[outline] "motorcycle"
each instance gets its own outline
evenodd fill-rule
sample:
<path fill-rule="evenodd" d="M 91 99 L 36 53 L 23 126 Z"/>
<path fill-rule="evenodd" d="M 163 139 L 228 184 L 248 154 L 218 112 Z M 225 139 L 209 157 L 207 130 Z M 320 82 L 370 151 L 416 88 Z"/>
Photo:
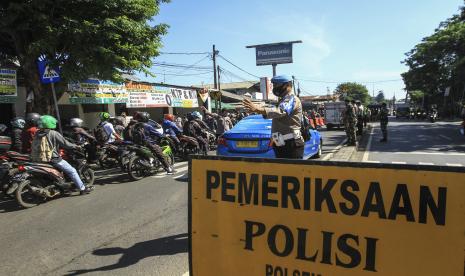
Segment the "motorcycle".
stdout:
<path fill-rule="evenodd" d="M 433 112 L 434 113 L 430 113 L 429 118 L 430 122 L 433 123 L 436 121 L 437 117 L 437 113 Z"/>
<path fill-rule="evenodd" d="M 206 132 L 206 136 L 208 136 L 204 138 L 206 138 L 208 142 L 210 152 L 211 151 L 216 150 L 217 146 L 217 144 L 216 135 L 210 132 Z"/>
<path fill-rule="evenodd" d="M 76 169 L 81 179 L 85 184 L 89 186 L 93 185 L 95 179 L 94 172 L 87 163 L 86 154 L 84 148 L 79 148 L 75 149 L 67 149 L 69 150 L 61 149 L 60 152 L 60 156 Z"/>
<path fill-rule="evenodd" d="M 4 194 L 10 197 L 14 197 L 14 193 L 16 190 L 17 186 L 12 184 L 12 178 L 18 171 L 18 166 L 26 162 L 30 161 L 29 155 L 23 154 L 18 153 L 13 151 L 8 151 L 0 155 L 0 178 L 2 190 Z"/>
<path fill-rule="evenodd" d="M 119 159 L 120 155 L 119 145 L 115 143 L 112 144 L 107 144 L 100 146 L 97 147 L 97 154 L 98 162 L 101 168 L 104 169 L 113 168 L 121 163 Z"/>
<path fill-rule="evenodd" d="M 74 184 L 68 177 L 50 164 L 46 163 L 27 162 L 18 166 L 18 172 L 12 178 L 12 185 L 17 186 L 15 194 L 17 202 L 24 208 L 31 208 L 50 199 L 53 199 L 61 195 L 69 194 L 76 191 Z M 63 151 L 63 158 L 75 167 L 81 179 L 86 186 L 93 186 L 94 178 L 94 171 L 89 167 L 85 161 L 85 154 L 80 150 Z"/>
<path fill-rule="evenodd" d="M 187 161 L 189 157 L 189 155 L 194 154 L 199 154 L 201 153 L 200 146 L 198 142 L 195 138 L 188 136 L 183 135 L 179 136 L 180 143 L 180 147 L 179 156 L 183 161 Z"/>
<path fill-rule="evenodd" d="M 153 154 L 151 150 L 147 147 L 139 145 L 133 145 L 129 147 L 132 152 L 130 159 L 127 165 L 127 171 L 130 178 L 135 181 L 139 180 L 147 176 L 158 173 L 163 168 L 161 163 Z M 168 141 L 165 139 L 161 139 L 160 145 L 162 149 L 163 155 L 167 163 L 171 166 L 173 166 L 175 161 L 173 153 Z"/>

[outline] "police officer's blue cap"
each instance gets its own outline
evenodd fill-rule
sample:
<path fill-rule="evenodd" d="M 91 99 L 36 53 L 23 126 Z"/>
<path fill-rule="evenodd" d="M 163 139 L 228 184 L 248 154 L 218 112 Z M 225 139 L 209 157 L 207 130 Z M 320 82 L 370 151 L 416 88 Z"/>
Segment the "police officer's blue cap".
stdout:
<path fill-rule="evenodd" d="M 293 80 L 290 76 L 286 75 L 280 75 L 273 77 L 271 80 L 272 83 L 281 84 L 283 84 L 288 83 L 293 81 Z"/>

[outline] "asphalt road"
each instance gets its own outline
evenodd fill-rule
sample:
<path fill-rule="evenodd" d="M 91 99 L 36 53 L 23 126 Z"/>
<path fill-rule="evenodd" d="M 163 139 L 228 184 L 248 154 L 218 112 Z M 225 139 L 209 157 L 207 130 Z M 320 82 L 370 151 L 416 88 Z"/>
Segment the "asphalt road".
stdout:
<path fill-rule="evenodd" d="M 376 163 L 410 164 L 425 165 L 465 166 L 465 137 L 460 135 L 460 122 L 439 122 L 431 123 L 427 121 L 398 121 L 391 117 L 388 127 L 388 143 L 379 143 L 382 136 L 379 124 L 375 124 L 369 137 L 364 141 L 368 142 L 364 145 L 365 151 L 358 155 L 357 161 Z"/>
<path fill-rule="evenodd" d="M 187 180 L 185 176 L 187 169 L 187 162 L 177 164 L 178 174 L 169 177 L 164 173 L 135 182 L 129 182 L 126 175 L 109 171 L 101 172 L 97 183 L 108 183 L 104 186 L 97 185 L 95 192 L 85 196 L 72 196 L 54 200 L 30 209 L 19 209 L 14 201 L 1 200 L 0 205 L 0 275 L 7 275 L 177 275 L 182 275 L 188 270 L 187 215 Z"/>

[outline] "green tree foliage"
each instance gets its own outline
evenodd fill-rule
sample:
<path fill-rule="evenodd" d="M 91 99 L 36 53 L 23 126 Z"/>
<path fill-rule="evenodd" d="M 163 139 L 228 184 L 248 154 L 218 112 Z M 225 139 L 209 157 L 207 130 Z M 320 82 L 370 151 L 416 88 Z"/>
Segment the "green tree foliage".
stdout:
<path fill-rule="evenodd" d="M 410 96 L 410 98 L 411 102 L 415 104 L 416 106 L 420 106 L 422 104 L 423 100 L 423 98 L 425 94 L 424 92 L 419 90 L 417 90 L 409 92 Z"/>
<path fill-rule="evenodd" d="M 420 90 L 425 93 L 425 100 L 427 105 L 437 102 L 442 102 L 443 93 L 447 87 L 451 87 L 451 93 L 450 97 L 455 101 L 460 101 L 462 97 L 465 86 L 465 45 L 465 7 L 461 7 L 461 13 L 441 23 L 432 35 L 425 38 L 409 52 L 405 54 L 407 57 L 403 62 L 409 67 L 409 71 L 402 74 L 406 87 L 408 91 Z"/>
<path fill-rule="evenodd" d="M 353 82 L 345 82 L 347 83 L 342 83 L 337 86 L 335 91 L 336 95 L 338 95 L 340 100 L 344 100 L 346 97 L 350 99 L 356 100 L 360 100 L 363 104 L 367 104 L 369 102 L 370 98 L 368 90 L 364 85 Z"/>
<path fill-rule="evenodd" d="M 168 27 L 164 24 L 154 25 L 151 21 L 158 13 L 160 4 L 170 0 L 95 0 L 91 1 L 73 0 L 39 0 L 23 1 L 3 0 L 0 4 L 0 58 L 0 64 L 19 64 L 20 73 L 24 76 L 28 88 L 34 91 L 35 100 L 33 107 L 35 111 L 44 112 L 50 112 L 50 97 L 46 87 L 40 84 L 36 62 L 39 57 L 46 57 L 53 65 L 61 67 L 62 85 L 70 81 L 82 80 L 91 76 L 105 80 L 122 81 L 121 73 L 139 71 L 146 72 L 152 64 L 152 58 L 159 54 L 158 50 L 161 46 L 161 36 L 165 34 Z"/>

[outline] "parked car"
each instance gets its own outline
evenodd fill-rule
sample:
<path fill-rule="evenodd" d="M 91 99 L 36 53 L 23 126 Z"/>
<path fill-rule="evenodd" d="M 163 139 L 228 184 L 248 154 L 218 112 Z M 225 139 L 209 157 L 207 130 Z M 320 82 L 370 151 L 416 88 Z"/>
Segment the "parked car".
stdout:
<path fill-rule="evenodd" d="M 264 119 L 262 115 L 252 115 L 245 118 L 235 125 L 231 130 L 226 132 L 218 140 L 217 155 L 222 156 L 258 157 L 269 158 L 276 158 L 271 141 L 271 129 L 272 119 Z M 322 153 L 322 137 L 317 130 L 309 129 L 310 139 L 305 141 L 304 154 L 304 159 L 308 159 L 312 157 L 319 158 Z"/>

